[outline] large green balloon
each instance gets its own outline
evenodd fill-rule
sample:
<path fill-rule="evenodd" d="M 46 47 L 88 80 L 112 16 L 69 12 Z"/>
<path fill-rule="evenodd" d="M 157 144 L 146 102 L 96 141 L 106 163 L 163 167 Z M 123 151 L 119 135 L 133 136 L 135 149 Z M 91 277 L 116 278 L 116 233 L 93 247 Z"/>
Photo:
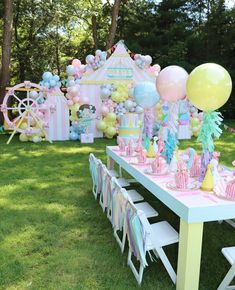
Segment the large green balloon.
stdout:
<path fill-rule="evenodd" d="M 223 106 L 227 101 L 230 96 L 232 88 L 232 81 L 230 76 L 226 69 L 219 65 L 214 63 L 207 63 L 201 65 L 197 67 L 191 72 L 187 81 L 187 95 L 192 104 L 202 111 L 213 111 Z"/>

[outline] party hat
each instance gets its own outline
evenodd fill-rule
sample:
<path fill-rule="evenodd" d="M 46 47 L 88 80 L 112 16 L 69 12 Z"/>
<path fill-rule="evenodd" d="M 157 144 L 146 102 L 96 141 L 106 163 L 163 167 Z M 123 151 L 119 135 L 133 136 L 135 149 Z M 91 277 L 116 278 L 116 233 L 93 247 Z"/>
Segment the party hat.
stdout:
<path fill-rule="evenodd" d="M 211 164 L 208 164 L 205 176 L 203 181 L 201 185 L 201 189 L 205 191 L 212 191 L 214 187 L 214 183 L 213 176 L 211 170 Z"/>
<path fill-rule="evenodd" d="M 150 158 L 154 158 L 155 156 L 155 154 L 153 144 L 151 141 L 147 152 L 147 157 Z"/>

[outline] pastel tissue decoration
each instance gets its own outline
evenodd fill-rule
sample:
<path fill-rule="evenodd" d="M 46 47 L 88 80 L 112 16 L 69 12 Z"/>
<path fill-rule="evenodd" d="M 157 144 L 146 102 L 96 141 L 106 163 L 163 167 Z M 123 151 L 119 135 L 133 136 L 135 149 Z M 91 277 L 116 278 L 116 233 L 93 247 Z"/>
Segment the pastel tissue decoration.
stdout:
<path fill-rule="evenodd" d="M 119 138 L 118 140 L 118 144 L 120 152 L 124 152 L 125 150 L 125 141 L 123 139 Z"/>
<path fill-rule="evenodd" d="M 212 191 L 214 187 L 214 183 L 213 176 L 211 170 L 211 164 L 208 164 L 207 166 L 207 170 L 203 181 L 201 185 L 201 189 L 205 191 Z"/>
<path fill-rule="evenodd" d="M 189 159 L 187 163 L 187 170 L 191 170 L 191 169 L 193 165 L 194 157 L 196 154 L 196 153 L 195 149 L 191 148 L 189 148 L 188 151 Z"/>
<path fill-rule="evenodd" d="M 197 141 L 201 141 L 202 145 L 203 151 L 208 150 L 209 152 L 213 152 L 214 150 L 214 144 L 213 139 L 219 139 L 220 135 L 221 135 L 222 131 L 220 127 L 221 124 L 223 119 L 221 113 L 219 112 L 205 112 L 203 115 L 203 123 Z"/>
<path fill-rule="evenodd" d="M 153 144 L 151 141 L 147 152 L 147 157 L 150 158 L 154 158 L 155 156 L 155 154 Z"/>
<path fill-rule="evenodd" d="M 178 141 L 175 134 L 173 133 L 168 129 L 167 139 L 165 144 L 164 151 L 163 150 L 162 155 L 166 157 L 167 163 L 168 164 L 170 164 L 171 160 L 173 156 L 174 150 L 176 149 L 178 142 Z"/>
<path fill-rule="evenodd" d="M 139 164 L 145 164 L 146 162 L 146 154 L 144 150 L 143 151 L 143 147 L 139 152 L 137 156 L 137 159 Z"/>
<path fill-rule="evenodd" d="M 133 156 L 134 151 L 133 148 L 133 144 L 132 140 L 129 140 L 128 144 L 126 148 L 126 156 Z"/>
<path fill-rule="evenodd" d="M 160 135 L 158 142 L 158 153 L 162 153 L 164 151 L 165 143 L 161 136 Z"/>
<path fill-rule="evenodd" d="M 166 172 L 167 167 L 166 166 L 166 162 L 164 158 L 158 153 L 157 154 L 155 158 L 151 164 L 152 172 L 157 174 L 161 174 L 165 172 Z"/>
<path fill-rule="evenodd" d="M 187 189 L 188 187 L 189 176 L 189 172 L 186 169 L 185 163 L 183 161 L 179 160 L 177 166 L 178 164 L 178 169 L 176 173 L 175 174 L 175 183 L 177 188 L 182 189 Z"/>
<path fill-rule="evenodd" d="M 200 176 L 201 169 L 200 168 L 200 156 L 196 154 L 197 155 L 194 155 L 193 159 L 193 163 L 191 168 L 190 171 L 190 177 L 192 177 L 196 178 Z"/>
<path fill-rule="evenodd" d="M 226 187 L 226 192 L 225 190 L 226 196 L 226 198 L 231 199 L 233 199 L 234 201 L 235 197 L 235 179 L 234 179 L 230 181 L 229 181 Z"/>

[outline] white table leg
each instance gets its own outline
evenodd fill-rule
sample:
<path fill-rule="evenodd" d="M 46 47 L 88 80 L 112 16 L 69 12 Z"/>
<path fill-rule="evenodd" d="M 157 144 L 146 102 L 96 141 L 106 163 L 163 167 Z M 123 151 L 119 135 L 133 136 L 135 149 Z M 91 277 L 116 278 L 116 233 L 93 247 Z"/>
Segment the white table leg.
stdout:
<path fill-rule="evenodd" d="M 199 277 L 200 273 L 201 253 L 202 244 L 203 226 L 203 222 L 197 223 L 188 224 L 188 223 L 181 219 L 180 222 L 180 228 L 179 247 L 178 260 L 177 273 L 176 290 L 199 290 Z"/>

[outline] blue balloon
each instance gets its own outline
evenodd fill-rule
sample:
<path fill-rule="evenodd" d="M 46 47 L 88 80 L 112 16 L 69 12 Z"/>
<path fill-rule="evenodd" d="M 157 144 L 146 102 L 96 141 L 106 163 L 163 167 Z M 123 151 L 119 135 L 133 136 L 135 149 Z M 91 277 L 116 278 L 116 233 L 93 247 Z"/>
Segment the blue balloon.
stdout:
<path fill-rule="evenodd" d="M 44 80 L 43 85 L 44 87 L 49 88 L 50 88 L 50 83 L 49 82 L 45 82 Z"/>
<path fill-rule="evenodd" d="M 57 75 L 54 75 L 53 77 L 53 81 L 54 79 L 57 83 L 60 79 L 61 78 Z"/>
<path fill-rule="evenodd" d="M 73 76 L 75 73 L 75 67 L 73 65 L 69 65 L 66 67 L 66 71 L 69 76 Z"/>
<path fill-rule="evenodd" d="M 49 81 L 52 77 L 53 76 L 51 72 L 44 72 L 42 77 L 44 81 Z"/>
<path fill-rule="evenodd" d="M 136 85 L 134 89 L 134 98 L 136 103 L 140 106 L 145 109 L 148 108 L 150 108 L 157 104 L 160 99 L 159 93 L 157 91 L 155 84 L 151 82 L 141 82 Z"/>
<path fill-rule="evenodd" d="M 57 84 L 57 82 L 53 79 L 50 80 L 50 85 L 51 87 L 55 87 Z"/>
<path fill-rule="evenodd" d="M 72 131 L 71 133 L 70 131 L 69 138 L 70 140 L 74 140 L 72 141 L 78 140 L 78 136 L 79 137 L 77 133 Z"/>

